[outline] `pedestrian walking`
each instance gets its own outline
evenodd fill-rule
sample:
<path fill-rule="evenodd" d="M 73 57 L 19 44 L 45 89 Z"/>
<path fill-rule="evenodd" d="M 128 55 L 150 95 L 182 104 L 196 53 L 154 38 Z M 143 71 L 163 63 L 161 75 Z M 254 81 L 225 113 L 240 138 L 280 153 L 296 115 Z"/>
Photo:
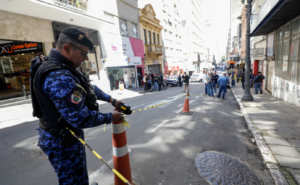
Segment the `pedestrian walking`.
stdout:
<path fill-rule="evenodd" d="M 212 86 L 215 94 L 217 94 L 217 84 L 219 76 L 215 73 L 217 72 L 215 70 L 214 73 L 212 75 Z"/>
<path fill-rule="evenodd" d="M 255 94 L 258 94 L 258 89 L 260 90 L 260 94 L 264 93 L 263 92 L 262 87 L 261 89 L 262 83 L 262 81 L 266 78 L 260 73 L 262 72 L 258 72 L 258 74 L 254 79 L 253 81 L 255 89 Z"/>
<path fill-rule="evenodd" d="M 115 79 L 113 75 L 111 74 L 113 73 L 110 73 L 109 78 L 111 89 L 112 90 L 114 90 L 115 86 Z"/>
<path fill-rule="evenodd" d="M 241 76 L 241 81 L 243 90 L 245 87 L 244 83 L 245 85 L 245 70 Z"/>
<path fill-rule="evenodd" d="M 214 97 L 213 87 L 212 84 L 212 75 L 213 75 L 210 71 L 207 76 L 207 92 L 209 97 Z"/>
<path fill-rule="evenodd" d="M 152 83 L 152 79 L 150 75 L 148 75 L 148 90 L 151 90 Z"/>
<path fill-rule="evenodd" d="M 133 90 L 135 90 L 135 78 L 133 74 L 132 74 L 130 78 L 130 79 L 132 83 Z"/>
<path fill-rule="evenodd" d="M 147 73 L 145 73 L 144 80 L 144 91 L 148 92 L 148 88 L 149 90 L 148 85 L 148 81 L 149 79 Z"/>
<path fill-rule="evenodd" d="M 208 79 L 207 71 L 204 71 L 203 80 L 203 81 L 205 85 L 205 95 L 208 95 L 207 90 L 207 77 Z"/>
<path fill-rule="evenodd" d="M 117 110 L 121 101 L 115 99 L 105 93 L 95 85 L 91 85 L 87 74 L 77 70 L 85 60 L 89 60 L 88 55 L 89 51 L 94 49 L 93 44 L 85 33 L 73 27 L 69 27 L 62 31 L 57 42 L 57 47 L 51 50 L 49 56 L 36 68 L 32 68 L 31 74 L 33 77 L 31 80 L 33 114 L 33 116 L 39 118 L 39 128 L 37 128 L 39 138 L 38 145 L 47 156 L 56 173 L 60 185 L 65 184 L 77 184 L 88 185 L 89 183 L 86 160 L 85 146 L 80 143 L 66 128 L 67 127 L 75 132 L 78 137 L 84 140 L 84 133 L 83 129 L 95 127 L 100 125 L 118 121 L 122 116 L 120 112 L 116 111 L 109 113 L 101 113 L 98 108 L 97 99 L 111 103 Z"/>
<path fill-rule="evenodd" d="M 182 79 L 180 75 L 178 75 L 178 79 L 179 87 L 183 86 L 182 85 Z"/>
<path fill-rule="evenodd" d="M 253 86 L 253 84 L 254 80 L 253 82 L 254 78 L 254 73 L 253 75 L 251 71 L 250 74 L 250 82 L 252 88 Z"/>
<path fill-rule="evenodd" d="M 126 70 L 123 76 L 124 80 L 124 81 L 126 88 L 127 90 L 129 86 L 129 78 L 127 73 Z"/>
<path fill-rule="evenodd" d="M 142 83 L 143 79 L 141 74 L 139 72 L 138 77 L 138 84 L 141 89 L 142 89 Z"/>
<path fill-rule="evenodd" d="M 157 79 L 159 90 L 160 91 L 161 91 L 162 81 L 161 75 L 157 74 Z"/>
<path fill-rule="evenodd" d="M 153 79 L 154 83 L 154 90 L 155 88 L 158 92 L 159 89 L 158 84 L 158 80 L 156 75 L 154 73 L 153 77 L 154 75 L 154 81 Z"/>
<path fill-rule="evenodd" d="M 220 98 L 222 92 L 223 92 L 222 97 L 223 101 L 225 98 L 225 94 L 227 91 L 227 85 L 229 82 L 229 78 L 227 77 L 225 72 L 223 72 L 222 75 L 223 76 L 218 79 L 219 89 L 219 95 L 216 97 Z"/>
<path fill-rule="evenodd" d="M 184 88 L 183 92 L 185 92 L 186 88 L 188 91 L 187 93 L 189 93 L 189 79 L 190 79 L 189 75 L 185 72 L 184 71 L 183 79 L 182 77 L 184 84 Z"/>

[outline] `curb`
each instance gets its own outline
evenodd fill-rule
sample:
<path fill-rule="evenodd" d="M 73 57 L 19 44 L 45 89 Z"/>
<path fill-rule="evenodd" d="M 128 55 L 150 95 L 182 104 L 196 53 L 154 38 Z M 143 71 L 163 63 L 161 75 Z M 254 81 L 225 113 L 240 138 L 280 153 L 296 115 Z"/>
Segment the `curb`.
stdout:
<path fill-rule="evenodd" d="M 272 153 L 268 147 L 262 136 L 260 135 L 255 126 L 252 122 L 244 107 L 244 106 L 241 101 L 241 100 L 238 99 L 235 93 L 234 88 L 231 89 L 231 90 L 234 96 L 240 107 L 240 109 L 248 126 L 248 127 L 252 134 L 255 139 L 257 146 L 258 147 L 260 151 L 264 161 L 267 166 L 272 177 L 274 181 L 275 185 L 289 185 L 285 177 L 278 167 L 278 163 L 275 159 Z"/>

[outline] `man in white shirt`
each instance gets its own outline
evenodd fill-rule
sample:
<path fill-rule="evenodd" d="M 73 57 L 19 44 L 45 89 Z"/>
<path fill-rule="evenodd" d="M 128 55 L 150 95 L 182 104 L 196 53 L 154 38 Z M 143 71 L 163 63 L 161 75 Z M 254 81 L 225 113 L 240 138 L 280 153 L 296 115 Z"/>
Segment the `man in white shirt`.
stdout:
<path fill-rule="evenodd" d="M 203 80 L 203 81 L 205 85 L 205 95 L 207 95 L 207 80 L 208 74 L 207 76 L 207 71 L 204 71 Z"/>
<path fill-rule="evenodd" d="M 126 88 L 127 90 L 129 86 L 129 78 L 127 73 L 126 70 L 123 76 Z"/>

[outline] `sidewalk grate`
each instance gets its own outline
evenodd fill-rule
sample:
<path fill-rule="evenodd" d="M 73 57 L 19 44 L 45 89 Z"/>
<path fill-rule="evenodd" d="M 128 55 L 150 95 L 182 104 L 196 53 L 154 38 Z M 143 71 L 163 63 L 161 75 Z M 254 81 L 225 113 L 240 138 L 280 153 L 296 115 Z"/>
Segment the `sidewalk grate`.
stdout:
<path fill-rule="evenodd" d="M 200 176 L 204 177 L 205 180 L 211 184 L 216 185 L 224 185 L 222 184 L 231 185 L 261 185 L 260 181 L 252 171 L 245 165 L 239 162 L 239 161 L 224 154 L 213 152 L 205 152 L 196 156 L 194 163 Z"/>

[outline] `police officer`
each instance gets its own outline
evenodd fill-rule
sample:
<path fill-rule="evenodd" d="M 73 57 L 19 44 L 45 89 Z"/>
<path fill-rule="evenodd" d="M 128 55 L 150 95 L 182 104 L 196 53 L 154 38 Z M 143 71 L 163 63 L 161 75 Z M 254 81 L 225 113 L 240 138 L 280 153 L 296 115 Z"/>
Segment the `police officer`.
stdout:
<path fill-rule="evenodd" d="M 60 185 L 74 185 L 76 184 L 85 185 L 89 184 L 86 161 L 85 147 L 65 129 L 66 126 L 76 132 L 79 138 L 85 139 L 83 129 L 97 126 L 114 121 L 118 121 L 121 117 L 121 113 L 117 111 L 110 113 L 100 113 L 98 109 L 97 99 L 111 103 L 117 108 L 121 101 L 115 100 L 111 96 L 106 94 L 96 86 L 91 85 L 87 75 L 79 71 L 78 69 L 84 61 L 88 59 L 89 50 L 93 50 L 93 44 L 86 35 L 85 33 L 75 28 L 66 28 L 61 34 L 58 40 L 56 49 L 53 49 L 37 69 L 32 69 L 31 76 L 32 92 L 33 110 L 34 108 L 33 116 L 39 117 L 39 128 L 37 128 L 39 139 L 38 145 L 48 157 L 57 175 L 58 179 Z"/>

